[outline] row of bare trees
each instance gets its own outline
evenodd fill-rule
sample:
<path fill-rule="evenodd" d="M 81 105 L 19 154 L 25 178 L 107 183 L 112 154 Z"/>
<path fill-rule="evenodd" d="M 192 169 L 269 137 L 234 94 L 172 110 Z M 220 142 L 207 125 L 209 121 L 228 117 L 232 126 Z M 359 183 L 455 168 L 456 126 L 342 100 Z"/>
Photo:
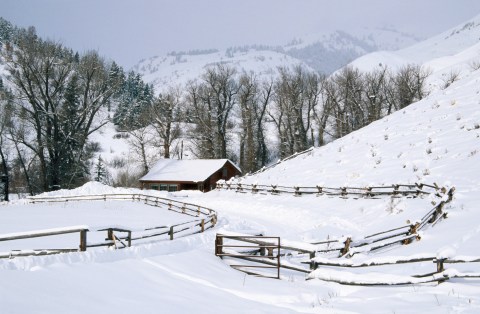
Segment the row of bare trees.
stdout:
<path fill-rule="evenodd" d="M 217 64 L 207 68 L 199 78 L 181 87 L 172 88 L 154 97 L 149 85 L 141 83 L 136 75 L 129 75 L 139 88 L 132 89 L 121 69 L 114 63 L 107 62 L 94 51 L 80 55 L 55 42 L 38 38 L 34 29 L 25 30 L 18 30 L 13 42 L 0 43 L 0 58 L 8 75 L 0 83 L 0 154 L 2 171 L 15 177 L 30 193 L 77 186 L 90 179 L 93 153 L 99 150 L 98 144 L 89 141 L 90 135 L 108 122 L 107 108 L 117 107 L 117 120 L 122 121 L 135 117 L 128 130 L 130 142 L 144 173 L 148 171 L 153 161 L 161 155 L 165 158 L 182 158 L 184 138 L 190 151 L 198 158 L 229 158 L 237 162 L 245 173 L 252 172 L 268 164 L 272 159 L 283 158 L 312 146 L 320 146 L 334 139 L 339 138 L 426 96 L 425 81 L 429 73 L 417 65 L 409 65 L 395 72 L 385 67 L 366 73 L 347 67 L 327 78 L 300 67 L 282 67 L 274 77 L 268 78 L 252 73 L 239 72 L 226 64 Z M 118 95 L 125 95 L 125 86 L 129 87 L 128 94 L 122 106 L 116 106 Z M 98 178 L 103 171 L 102 160 L 98 158 Z M 132 97 L 139 89 L 145 97 Z M 131 101 L 136 110 L 125 107 Z"/>
<path fill-rule="evenodd" d="M 385 67 L 366 73 L 348 66 L 328 78 L 300 67 L 280 68 L 275 79 L 261 78 L 254 73 L 238 73 L 235 69 L 224 64 L 218 64 L 209 68 L 196 80 L 190 82 L 183 88 L 170 89 L 155 99 L 145 116 L 156 133 L 150 139 L 157 141 L 155 145 L 162 148 L 164 158 L 171 157 L 172 144 L 180 138 L 188 138 L 196 158 L 229 158 L 237 161 L 245 173 L 252 172 L 266 165 L 274 158 L 283 158 L 313 146 L 321 146 L 330 141 L 343 136 L 408 105 L 423 98 L 427 94 L 425 82 L 429 72 L 416 65 L 408 65 L 395 72 Z M 148 163 L 141 143 L 146 142 L 135 135 L 137 148 L 147 171 Z"/>

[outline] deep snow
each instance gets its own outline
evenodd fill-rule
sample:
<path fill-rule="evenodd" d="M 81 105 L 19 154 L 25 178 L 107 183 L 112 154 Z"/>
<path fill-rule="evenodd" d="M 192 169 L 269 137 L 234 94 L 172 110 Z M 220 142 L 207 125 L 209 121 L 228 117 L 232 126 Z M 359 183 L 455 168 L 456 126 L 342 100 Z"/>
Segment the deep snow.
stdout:
<path fill-rule="evenodd" d="M 232 269 L 222 260 L 214 256 L 214 239 L 217 232 L 261 233 L 291 241 L 312 242 L 329 238 L 351 236 L 357 238 L 420 219 L 432 206 L 430 197 L 411 199 L 346 199 L 325 197 L 237 193 L 233 191 L 215 191 L 205 194 L 197 192 L 157 193 L 215 209 L 220 216 L 217 227 L 204 233 L 174 240 L 145 244 L 122 250 L 96 249 L 85 252 L 39 257 L 0 259 L 0 312 L 5 313 L 75 313 L 96 312 L 119 313 L 156 313 L 160 312 L 193 313 L 476 313 L 480 312 L 480 279 L 456 279 L 443 283 L 414 284 L 397 287 L 362 287 L 341 285 L 316 279 L 305 281 L 304 275 L 282 270 L 282 280 L 251 277 Z M 438 55 L 432 61 L 431 93 L 427 98 L 328 145 L 280 164 L 265 172 L 241 179 L 246 183 L 297 185 L 359 186 L 386 184 L 423 182 L 456 188 L 454 199 L 446 208 L 448 218 L 423 231 L 420 240 L 404 246 L 397 246 L 374 253 L 355 255 L 349 262 L 358 263 L 374 260 L 390 260 L 422 256 L 479 256 L 480 224 L 478 209 L 480 190 L 480 70 L 469 65 L 480 59 L 478 44 L 450 56 Z M 107 225 L 118 219 L 117 223 L 142 226 L 174 219 L 164 211 L 129 202 L 32 204 L 22 200 L 0 206 L 0 233 L 6 233 L 81 224 L 94 225 Z M 320 272 L 341 278 L 358 278 L 372 280 L 397 280 L 402 276 L 435 271 L 434 263 L 424 263 L 349 270 L 323 268 Z M 126 192 L 103 186 L 89 184 L 73 191 L 56 191 L 49 195 L 115 193 Z M 458 80 L 444 90 L 436 82 L 442 79 L 442 74 L 453 67 L 462 69 Z M 448 271 L 480 272 L 479 262 L 465 265 L 446 265 Z M 346 260 L 328 256 L 335 261 Z"/>

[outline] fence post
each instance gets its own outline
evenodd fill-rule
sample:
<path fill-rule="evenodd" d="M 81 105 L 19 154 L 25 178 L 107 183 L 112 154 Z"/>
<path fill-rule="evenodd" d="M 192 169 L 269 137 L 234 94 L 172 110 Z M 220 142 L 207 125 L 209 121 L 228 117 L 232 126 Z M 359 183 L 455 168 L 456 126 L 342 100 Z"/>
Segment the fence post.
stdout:
<path fill-rule="evenodd" d="M 447 202 L 448 202 L 452 201 L 454 192 L 455 192 L 455 187 L 452 187 L 448 192 L 448 198 Z"/>
<path fill-rule="evenodd" d="M 169 233 L 170 237 L 170 240 L 173 240 L 174 238 L 174 227 L 172 226 L 171 225 Z"/>
<path fill-rule="evenodd" d="M 316 269 L 316 265 L 315 261 L 312 260 L 315 258 L 316 253 L 317 252 L 313 251 L 309 253 L 310 261 L 310 270 L 314 270 Z"/>
<path fill-rule="evenodd" d="M 323 193 L 323 188 L 322 187 L 317 185 L 316 188 L 317 186 L 318 191 L 317 196 L 321 196 Z"/>
<path fill-rule="evenodd" d="M 441 272 L 445 271 L 444 264 L 446 258 L 440 258 L 433 261 L 436 263 L 437 269 L 437 273 L 441 273 Z M 444 279 L 439 279 L 438 282 L 438 284 L 442 283 L 447 280 Z"/>
<path fill-rule="evenodd" d="M 132 232 L 130 231 L 128 231 L 128 247 L 131 247 L 131 245 L 132 235 L 131 237 Z"/>
<path fill-rule="evenodd" d="M 216 236 L 215 243 L 215 255 L 217 256 L 223 253 L 223 237 L 221 235 L 217 234 Z M 221 256 L 219 257 L 223 259 L 223 257 Z"/>
<path fill-rule="evenodd" d="M 299 189 L 301 189 L 299 187 L 295 186 L 294 187 L 294 191 L 295 189 L 294 196 L 300 196 L 301 194 Z"/>
<path fill-rule="evenodd" d="M 277 185 L 271 185 L 272 187 L 271 194 L 277 194 L 277 190 L 276 189 Z"/>
<path fill-rule="evenodd" d="M 444 261 L 447 259 L 443 258 L 438 258 L 440 259 L 436 259 L 436 262 L 435 260 L 437 267 L 437 273 L 443 272 L 445 270 L 444 265 Z"/>
<path fill-rule="evenodd" d="M 202 219 L 200 225 L 202 234 L 204 232 L 205 226 L 205 221 L 206 220 Z"/>
<path fill-rule="evenodd" d="M 111 240 L 112 241 L 114 240 L 113 236 L 113 232 L 112 228 L 108 228 L 107 231 L 107 240 Z"/>
<path fill-rule="evenodd" d="M 410 225 L 410 228 L 407 234 L 408 235 L 410 235 L 417 234 L 420 223 L 418 221 L 417 223 Z M 409 238 L 402 241 L 402 244 L 407 245 L 411 243 L 412 243 L 413 240 L 410 238 Z M 419 240 L 419 236 L 417 235 L 417 240 Z"/>
<path fill-rule="evenodd" d="M 112 228 L 108 228 L 110 229 L 107 229 L 107 239 L 114 242 L 113 243 L 113 244 L 109 246 L 113 246 L 112 245 L 117 249 L 116 241 L 115 240 L 115 236 Z"/>
<path fill-rule="evenodd" d="M 280 254 L 281 244 L 280 237 L 278 237 L 277 248 L 277 279 L 280 279 L 280 267 L 281 269 Z"/>
<path fill-rule="evenodd" d="M 85 229 L 80 231 L 80 243 L 79 247 L 82 252 L 86 251 L 87 247 L 87 229 Z"/>
<path fill-rule="evenodd" d="M 443 214 L 443 207 L 445 204 L 444 200 L 443 202 L 442 200 L 437 206 L 429 221 L 428 222 L 432 224 L 433 223 L 435 222 L 439 215 Z"/>
<path fill-rule="evenodd" d="M 340 257 L 343 256 L 349 252 L 350 246 L 352 240 L 351 237 L 348 237 L 344 243 L 345 244 L 344 249 L 343 247 L 340 251 Z"/>
<path fill-rule="evenodd" d="M 373 187 L 367 187 L 366 189 L 367 193 L 366 191 L 366 196 L 367 198 L 372 197 L 373 197 L 372 188 Z"/>

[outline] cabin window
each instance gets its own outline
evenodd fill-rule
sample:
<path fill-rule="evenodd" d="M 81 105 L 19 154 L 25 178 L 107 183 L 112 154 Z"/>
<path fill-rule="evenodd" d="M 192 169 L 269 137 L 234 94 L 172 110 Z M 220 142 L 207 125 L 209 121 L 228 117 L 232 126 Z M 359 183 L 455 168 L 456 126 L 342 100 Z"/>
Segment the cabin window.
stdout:
<path fill-rule="evenodd" d="M 168 184 L 168 190 L 169 192 L 173 192 L 177 191 L 177 185 L 170 184 L 169 186 Z"/>
<path fill-rule="evenodd" d="M 228 170 L 225 166 L 222 170 L 222 177 L 223 179 L 227 179 L 228 174 Z"/>
<path fill-rule="evenodd" d="M 159 185 L 157 184 L 151 184 L 150 187 L 150 189 L 157 190 L 159 190 Z"/>
<path fill-rule="evenodd" d="M 160 184 L 160 189 L 158 190 L 163 191 L 168 191 L 168 185 L 166 184 Z"/>

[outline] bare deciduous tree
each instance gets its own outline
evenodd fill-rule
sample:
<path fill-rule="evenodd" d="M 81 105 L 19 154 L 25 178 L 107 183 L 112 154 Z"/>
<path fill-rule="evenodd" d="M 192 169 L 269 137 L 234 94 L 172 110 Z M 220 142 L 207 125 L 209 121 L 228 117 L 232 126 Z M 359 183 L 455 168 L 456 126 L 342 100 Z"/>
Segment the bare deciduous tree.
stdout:
<path fill-rule="evenodd" d="M 33 28 L 18 35 L 16 46 L 8 50 L 2 51 L 13 90 L 16 104 L 33 132 L 33 138 L 20 138 L 21 144 L 29 148 L 39 160 L 43 191 L 64 187 L 71 187 L 86 179 L 88 172 L 86 161 L 91 157 L 86 149 L 88 137 L 107 121 L 95 119 L 101 107 L 107 104 L 114 90 L 115 83 L 110 80 L 108 68 L 103 59 L 95 52 L 89 52 L 78 59 L 71 50 L 65 48 L 60 44 L 50 41 L 43 41 L 36 36 Z"/>
<path fill-rule="evenodd" d="M 159 97 L 154 100 L 149 111 L 153 120 L 153 125 L 160 141 L 159 146 L 163 147 L 163 158 L 170 158 L 171 154 L 171 147 L 174 141 L 178 139 L 182 134 L 180 126 L 181 110 L 183 103 L 181 97 L 181 92 L 179 88 L 171 88 L 164 94 L 160 94 Z"/>

